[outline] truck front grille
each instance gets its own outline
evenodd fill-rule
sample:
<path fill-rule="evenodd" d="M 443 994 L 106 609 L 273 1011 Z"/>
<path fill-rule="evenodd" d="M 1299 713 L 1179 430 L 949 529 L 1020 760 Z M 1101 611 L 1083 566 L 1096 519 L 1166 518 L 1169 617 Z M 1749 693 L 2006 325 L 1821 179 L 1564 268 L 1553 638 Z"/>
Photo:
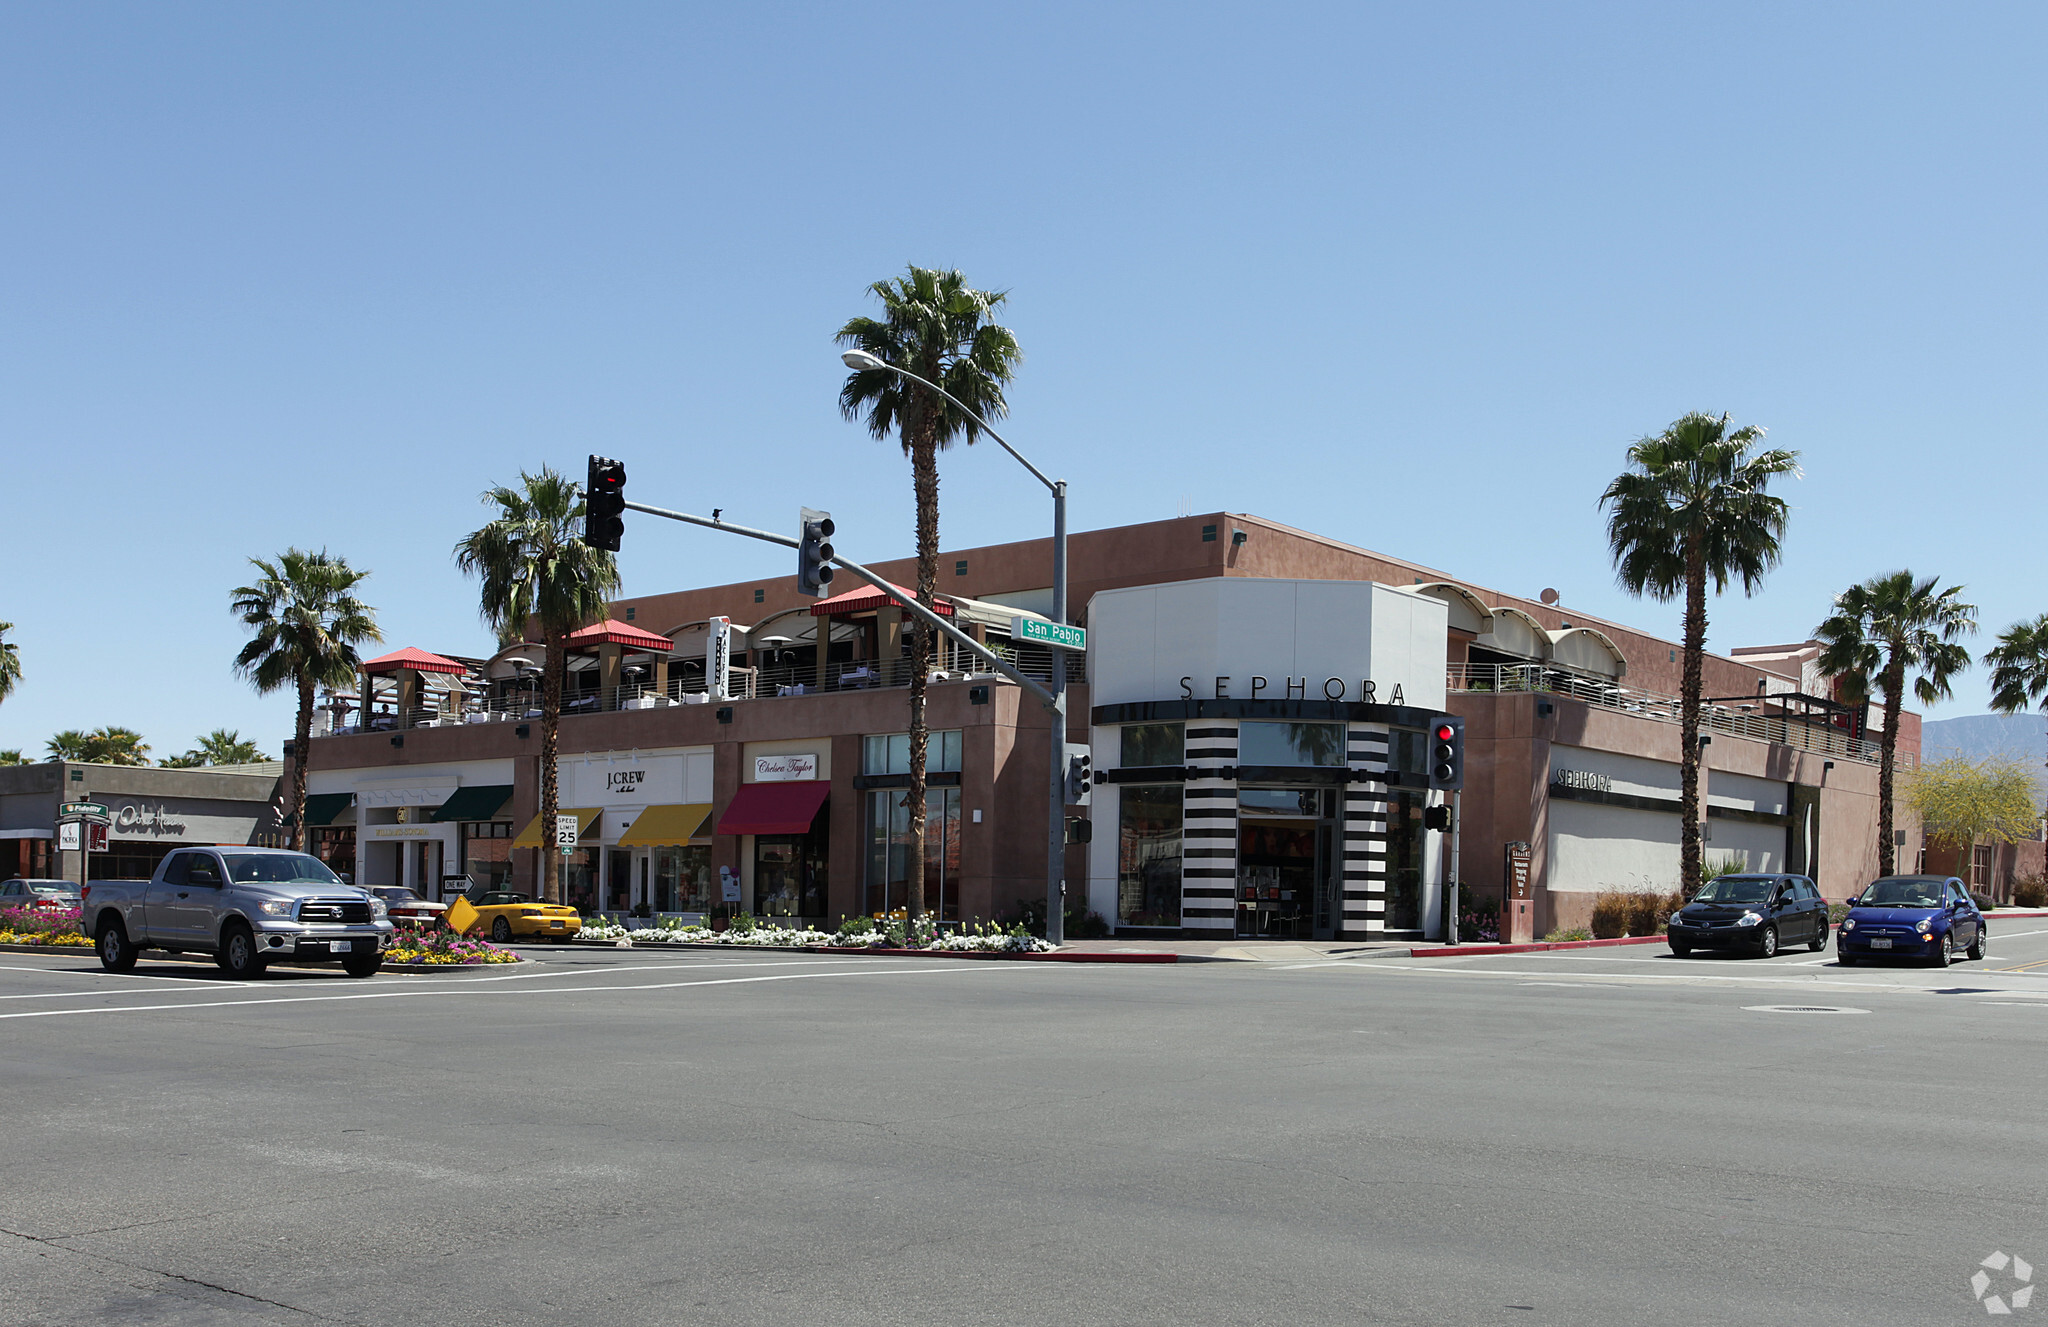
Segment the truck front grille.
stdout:
<path fill-rule="evenodd" d="M 315 923 L 367 924 L 372 920 L 371 908 L 367 902 L 358 900 L 315 899 L 304 902 L 299 909 L 300 922 Z"/>

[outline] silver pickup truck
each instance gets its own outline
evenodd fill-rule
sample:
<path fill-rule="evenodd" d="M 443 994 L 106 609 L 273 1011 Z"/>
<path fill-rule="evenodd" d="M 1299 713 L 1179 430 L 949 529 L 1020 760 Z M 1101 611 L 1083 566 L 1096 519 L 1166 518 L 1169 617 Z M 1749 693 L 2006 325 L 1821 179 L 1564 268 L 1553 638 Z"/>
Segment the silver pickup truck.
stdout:
<path fill-rule="evenodd" d="M 348 884 L 311 855 L 279 849 L 222 847 L 182 849 L 165 856 L 152 880 L 99 880 L 84 887 L 81 926 L 94 938 L 103 968 L 118 972 L 133 968 L 140 949 L 211 954 L 226 973 L 237 978 L 259 977 L 270 962 L 340 962 L 351 977 L 367 977 L 377 972 L 395 933 L 384 901 Z"/>

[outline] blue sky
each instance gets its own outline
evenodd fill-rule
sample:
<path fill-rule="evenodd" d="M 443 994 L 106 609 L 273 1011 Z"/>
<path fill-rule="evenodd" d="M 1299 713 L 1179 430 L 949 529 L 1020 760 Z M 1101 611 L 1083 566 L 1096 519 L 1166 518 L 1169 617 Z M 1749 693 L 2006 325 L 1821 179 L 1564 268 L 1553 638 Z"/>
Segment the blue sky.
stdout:
<path fill-rule="evenodd" d="M 1803 639 L 1843 585 L 1901 565 L 1967 584 L 1989 634 L 2048 609 L 2035 538 L 2048 481 L 2042 434 L 2045 10 L 2037 5 L 878 6 L 78 5 L 0 7 L 0 491 L 8 499 L 0 603 L 28 676 L 0 711 L 0 746 L 39 751 L 55 729 L 124 723 L 166 755 L 225 725 L 278 749 L 291 702 L 256 696 L 228 670 L 242 637 L 226 606 L 252 555 L 322 544 L 366 568 L 389 644 L 483 653 L 490 644 L 449 548 L 481 519 L 480 491 L 544 461 L 576 471 L 593 449 L 627 459 L 635 497 L 782 527 L 802 503 L 834 510 L 849 554 L 876 559 L 908 551 L 913 508 L 907 462 L 837 415 L 836 326 L 871 307 L 863 288 L 914 260 L 1012 293 L 1006 316 L 1025 349 L 1007 435 L 1072 487 L 1078 529 L 1220 508 L 1251 511 L 1527 595 L 1555 585 L 1569 606 L 1676 635 L 1677 611 L 1616 592 L 1594 503 L 1633 439 L 1692 409 L 1728 410 L 1803 454 L 1786 562 L 1759 597 L 1713 604 L 1712 646 Z M 975 448 L 942 462 L 949 545 L 1041 535 L 1047 504 L 1001 453 Z M 783 572 L 779 550 L 636 522 L 621 562 L 632 594 Z M 1940 714 L 1984 709 L 1981 671 Z"/>

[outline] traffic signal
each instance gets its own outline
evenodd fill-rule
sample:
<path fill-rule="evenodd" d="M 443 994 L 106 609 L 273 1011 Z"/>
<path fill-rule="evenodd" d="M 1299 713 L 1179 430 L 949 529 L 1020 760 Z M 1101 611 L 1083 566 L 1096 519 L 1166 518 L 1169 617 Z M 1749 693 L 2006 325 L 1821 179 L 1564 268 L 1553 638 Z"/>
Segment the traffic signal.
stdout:
<path fill-rule="evenodd" d="M 1089 803 L 1092 784 L 1092 754 L 1089 747 L 1070 743 L 1067 747 L 1066 791 L 1066 805 L 1085 805 Z"/>
<path fill-rule="evenodd" d="M 1428 787 L 1433 790 L 1457 790 L 1462 788 L 1463 778 L 1465 724 L 1463 719 L 1453 716 L 1440 716 L 1430 723 L 1427 768 Z"/>
<path fill-rule="evenodd" d="M 1092 843 L 1092 821 L 1085 817 L 1065 817 L 1066 832 L 1065 843 L 1070 846 Z"/>
<path fill-rule="evenodd" d="M 589 456 L 585 493 L 585 528 L 582 541 L 591 547 L 616 552 L 620 549 L 623 527 L 625 468 L 622 462 L 593 454 Z"/>
<path fill-rule="evenodd" d="M 1428 830 L 1447 831 L 1450 827 L 1450 808 L 1446 803 L 1425 807 L 1423 811 L 1423 827 Z"/>
<path fill-rule="evenodd" d="M 836 529 L 829 513 L 808 508 L 800 508 L 801 526 L 797 578 L 800 593 L 813 597 L 824 596 L 835 573 L 829 561 L 833 556 L 832 544 L 826 542 Z"/>

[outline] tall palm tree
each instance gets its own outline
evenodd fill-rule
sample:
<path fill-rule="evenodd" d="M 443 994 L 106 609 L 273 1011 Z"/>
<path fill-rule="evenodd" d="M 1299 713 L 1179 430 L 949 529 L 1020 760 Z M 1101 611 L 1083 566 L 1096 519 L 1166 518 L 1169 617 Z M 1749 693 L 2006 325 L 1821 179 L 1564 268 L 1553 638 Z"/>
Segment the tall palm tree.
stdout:
<path fill-rule="evenodd" d="M 2019 714 L 2035 703 L 2048 713 L 2048 613 L 2031 621 L 2015 624 L 1999 636 L 1999 643 L 1984 656 L 1992 666 L 1992 707 L 2002 713 Z"/>
<path fill-rule="evenodd" d="M 1002 388 L 1011 380 L 1021 354 L 1012 331 L 992 321 L 1008 295 L 970 288 L 961 272 L 909 267 L 904 277 L 876 282 L 868 290 L 882 304 L 883 318 L 853 317 L 835 337 L 839 344 L 861 350 L 937 384 L 974 412 L 970 414 L 922 385 L 881 369 L 853 371 L 838 398 L 843 417 L 853 421 L 864 412 L 871 435 L 883 440 L 893 429 L 912 464 L 916 508 L 917 602 L 934 608 L 940 540 L 937 454 L 959 437 L 972 445 L 981 430 L 974 416 L 994 421 L 1008 412 Z M 920 620 L 913 630 L 909 706 L 909 851 L 907 911 L 913 919 L 924 914 L 927 746 L 926 697 L 932 652 L 931 630 Z"/>
<path fill-rule="evenodd" d="M 18 645 L 4 639 L 5 635 L 14 629 L 12 622 L 0 622 L 0 701 L 4 701 L 15 690 L 22 676 Z"/>
<path fill-rule="evenodd" d="M 613 554 L 582 543 L 580 525 L 585 511 L 581 485 L 543 465 L 538 474 L 521 473 L 521 487 L 496 486 L 482 496 L 485 506 L 495 510 L 494 519 L 462 540 L 453 551 L 460 569 L 481 578 L 480 612 L 501 640 L 521 638 L 529 621 L 540 631 L 544 647 L 541 764 L 542 899 L 563 902 L 555 829 L 559 803 L 557 757 L 567 635 L 604 617 L 621 583 Z"/>
<path fill-rule="evenodd" d="M 67 730 L 57 733 L 46 744 L 49 760 L 127 766 L 148 765 L 147 754 L 150 748 L 138 732 L 117 726 L 103 726 L 92 731 Z"/>
<path fill-rule="evenodd" d="M 1910 571 L 1902 570 L 1872 578 L 1843 592 L 1835 601 L 1834 611 L 1815 632 L 1823 647 L 1817 666 L 1836 679 L 1844 698 L 1866 703 L 1874 685 L 1883 698 L 1884 716 L 1880 739 L 1878 843 L 1880 875 L 1893 875 L 1897 869 L 1894 819 L 1896 744 L 1908 673 L 1914 673 L 1913 694 L 1928 706 L 1950 695 L 1952 678 L 1970 666 L 1970 654 L 1958 639 L 1977 630 L 1974 606 L 1961 601 L 1962 586 L 1937 589 L 1937 577 L 1915 578 Z"/>
<path fill-rule="evenodd" d="M 255 763 L 267 760 L 256 742 L 241 739 L 237 730 L 218 729 L 199 739 L 195 747 L 180 755 L 167 758 L 160 763 L 167 768 L 197 768 Z"/>
<path fill-rule="evenodd" d="M 290 548 L 273 560 L 249 559 L 260 574 L 252 583 L 231 592 L 231 609 L 254 634 L 237 655 L 234 667 L 261 695 L 292 687 L 297 696 L 289 809 L 293 826 L 293 847 L 305 852 L 308 842 L 305 812 L 308 754 L 316 687 L 348 686 L 361 662 L 356 646 L 381 639 L 372 608 L 357 597 L 356 589 L 370 573 L 351 568 L 342 556 Z"/>
<path fill-rule="evenodd" d="M 1729 430 L 1729 416 L 1694 412 L 1680 418 L 1661 434 L 1640 439 L 1628 451 L 1629 470 L 1612 480 L 1599 502 L 1608 512 L 1607 534 L 1620 585 L 1632 593 L 1665 603 L 1683 594 L 1681 721 L 1681 887 L 1689 898 L 1703 882 L 1699 796 L 1700 727 L 1709 580 L 1718 595 L 1739 579 L 1745 594 L 1755 594 L 1765 574 L 1780 561 L 1788 504 L 1766 491 L 1773 478 L 1800 475 L 1796 451 L 1758 448 L 1765 431 L 1756 425 Z"/>

